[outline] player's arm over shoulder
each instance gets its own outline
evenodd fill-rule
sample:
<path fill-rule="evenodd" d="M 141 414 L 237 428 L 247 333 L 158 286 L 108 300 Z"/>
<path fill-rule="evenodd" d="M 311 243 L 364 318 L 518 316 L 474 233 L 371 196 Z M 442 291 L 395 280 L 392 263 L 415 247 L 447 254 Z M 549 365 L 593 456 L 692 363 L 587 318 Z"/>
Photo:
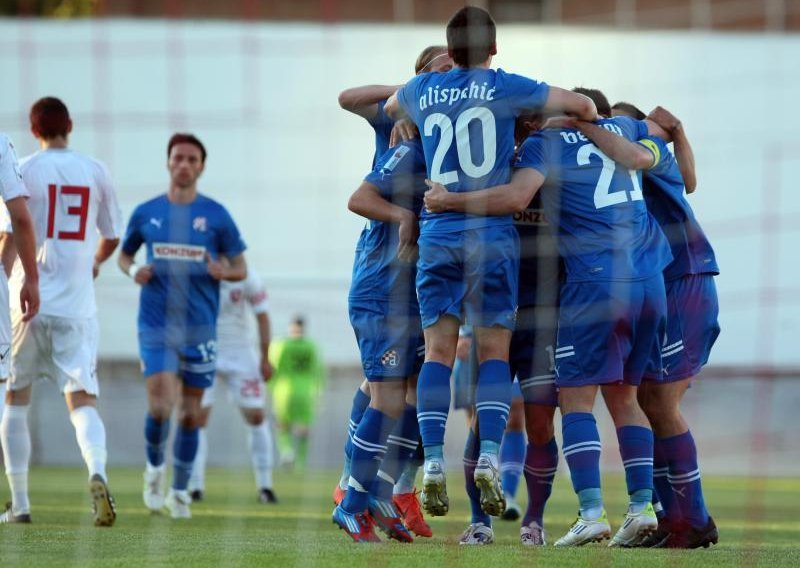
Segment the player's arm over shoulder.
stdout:
<path fill-rule="evenodd" d="M 358 115 L 370 121 L 374 120 L 377 116 L 379 112 L 379 103 L 390 97 L 398 88 L 398 86 L 378 85 L 367 85 L 343 90 L 339 95 L 338 102 L 341 108 Z"/>
<path fill-rule="evenodd" d="M 588 97 L 559 87 L 551 86 L 548 95 L 543 111 L 547 113 L 558 114 L 568 114 L 574 116 L 580 120 L 593 121 L 597 119 L 597 109 L 593 101 Z"/>
<path fill-rule="evenodd" d="M 384 112 L 392 119 L 396 121 L 405 118 L 412 118 L 410 108 L 413 103 L 414 96 L 413 95 L 416 91 L 417 85 L 426 75 L 420 75 L 412 78 L 404 85 L 399 88 L 389 97 L 384 106 Z"/>
<path fill-rule="evenodd" d="M 619 117 L 611 120 L 621 123 L 613 131 L 597 123 L 582 121 L 576 121 L 575 125 L 581 133 L 591 140 L 600 150 L 613 160 L 628 169 L 635 170 L 650 169 L 659 163 L 660 155 L 660 148 L 652 140 L 636 143 L 621 134 L 623 127 L 631 132 L 627 135 L 636 140 L 647 130 L 637 126 L 636 121 L 627 117 Z"/>

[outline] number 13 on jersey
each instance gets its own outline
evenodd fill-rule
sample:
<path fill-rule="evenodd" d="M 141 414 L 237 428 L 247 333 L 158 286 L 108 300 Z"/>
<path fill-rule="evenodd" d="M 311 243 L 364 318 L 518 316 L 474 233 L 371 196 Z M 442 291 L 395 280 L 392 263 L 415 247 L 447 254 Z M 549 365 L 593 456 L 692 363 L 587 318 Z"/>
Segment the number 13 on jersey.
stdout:
<path fill-rule="evenodd" d="M 48 205 L 47 238 L 54 238 L 62 240 L 76 240 L 81 241 L 85 240 L 86 228 L 88 216 L 90 188 L 85 186 L 72 186 L 68 185 L 60 186 L 48 184 Z M 70 231 L 62 230 L 56 231 L 56 220 L 57 202 L 64 214 L 60 221 L 73 227 L 77 224 L 77 230 Z M 64 216 L 75 217 L 70 223 L 65 220 Z"/>

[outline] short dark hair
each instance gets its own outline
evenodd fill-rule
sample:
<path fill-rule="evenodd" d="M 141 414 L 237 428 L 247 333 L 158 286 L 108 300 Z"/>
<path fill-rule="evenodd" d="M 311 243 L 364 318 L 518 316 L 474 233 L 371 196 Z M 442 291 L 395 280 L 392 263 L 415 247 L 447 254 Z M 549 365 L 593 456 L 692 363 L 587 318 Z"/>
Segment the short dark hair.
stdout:
<path fill-rule="evenodd" d="M 637 107 L 630 103 L 620 101 L 620 102 L 615 103 L 612 107 L 613 110 L 617 110 L 638 120 L 644 120 L 646 117 L 645 113 L 643 112 Z"/>
<path fill-rule="evenodd" d="M 466 6 L 458 11 L 449 21 L 446 29 L 447 45 L 454 62 L 458 65 L 464 67 L 470 67 L 482 63 L 495 52 L 496 42 L 496 25 L 490 14 L 483 9 L 473 6 Z"/>
<path fill-rule="evenodd" d="M 200 140 L 192 134 L 188 133 L 174 133 L 171 137 L 168 143 L 167 153 L 168 159 L 172 149 L 176 144 L 186 143 L 194 145 L 201 151 L 202 161 L 204 163 L 206 159 L 207 155 L 206 149 Z"/>
<path fill-rule="evenodd" d="M 43 97 L 34 103 L 31 108 L 29 116 L 31 127 L 37 137 L 45 139 L 55 138 L 59 136 L 65 137 L 69 134 L 71 123 L 69 112 L 65 104 L 59 99 L 55 97 Z"/>
<path fill-rule="evenodd" d="M 418 74 L 424 70 L 438 57 L 447 53 L 447 47 L 440 45 L 432 45 L 425 48 L 418 57 L 415 64 L 415 74 Z"/>
<path fill-rule="evenodd" d="M 298 314 L 292 317 L 291 323 L 300 327 L 304 327 L 305 325 L 305 317 L 302 315 Z"/>
<path fill-rule="evenodd" d="M 611 106 L 606 96 L 600 90 L 596 89 L 580 87 L 577 87 L 571 90 L 576 93 L 589 97 L 594 103 L 597 109 L 597 114 L 607 117 L 611 117 Z"/>

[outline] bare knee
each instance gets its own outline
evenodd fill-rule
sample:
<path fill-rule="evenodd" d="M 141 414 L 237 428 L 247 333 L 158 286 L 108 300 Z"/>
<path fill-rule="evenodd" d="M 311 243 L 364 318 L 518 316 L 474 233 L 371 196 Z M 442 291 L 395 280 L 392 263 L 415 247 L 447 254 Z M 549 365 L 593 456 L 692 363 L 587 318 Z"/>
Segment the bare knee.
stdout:
<path fill-rule="evenodd" d="M 257 426 L 261 425 L 264 421 L 265 417 L 263 409 L 257 408 L 242 408 L 242 414 L 245 422 L 251 426 Z"/>
<path fill-rule="evenodd" d="M 200 427 L 203 411 L 201 404 L 203 389 L 184 385 L 183 387 L 178 416 L 179 422 L 184 429 L 191 430 Z"/>
<path fill-rule="evenodd" d="M 561 409 L 562 415 L 579 412 L 584 413 L 592 413 L 598 387 L 594 385 L 588 385 L 580 387 L 562 387 L 559 391 L 559 405 Z"/>
<path fill-rule="evenodd" d="M 65 392 L 65 401 L 70 412 L 82 407 L 87 406 L 96 407 L 97 403 L 97 397 L 84 391 Z"/>
<path fill-rule="evenodd" d="M 19 390 L 6 390 L 5 399 L 6 404 L 10 406 L 29 406 L 31 399 L 31 387 L 29 386 Z M 5 383 L 0 383 L 0 385 L 5 385 Z"/>
<path fill-rule="evenodd" d="M 497 360 L 508 361 L 509 353 L 509 348 L 512 334 L 511 330 L 502 327 L 497 326 L 489 328 L 481 327 L 475 329 L 475 336 L 477 343 L 477 348 L 478 360 L 482 363 L 489 360 Z"/>
<path fill-rule="evenodd" d="M 437 362 L 452 368 L 455 359 L 458 336 L 459 323 L 457 319 L 451 316 L 444 315 L 435 324 L 425 329 L 424 333 L 425 337 L 425 362 Z"/>
<path fill-rule="evenodd" d="M 639 404 L 637 398 L 637 387 L 629 385 L 603 385 L 602 391 L 605 402 L 616 428 L 618 429 L 624 426 L 640 426 L 649 427 L 649 423 L 645 414 Z"/>
<path fill-rule="evenodd" d="M 372 395 L 370 403 L 370 407 L 375 409 L 386 415 L 396 419 L 401 416 L 405 407 L 406 393 L 405 381 L 386 381 L 388 382 L 376 383 L 371 384 L 371 391 Z"/>
<path fill-rule="evenodd" d="M 530 443 L 540 446 L 549 442 L 554 436 L 554 426 L 553 424 L 555 411 L 555 407 L 535 404 L 525 405 L 525 420 L 528 439 Z"/>

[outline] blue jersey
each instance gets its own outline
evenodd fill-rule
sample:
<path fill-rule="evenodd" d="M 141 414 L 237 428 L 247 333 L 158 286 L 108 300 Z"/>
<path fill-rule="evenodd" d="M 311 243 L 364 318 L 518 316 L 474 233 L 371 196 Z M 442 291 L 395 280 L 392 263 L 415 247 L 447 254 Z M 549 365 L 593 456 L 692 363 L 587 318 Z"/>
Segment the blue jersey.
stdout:
<path fill-rule="evenodd" d="M 684 184 L 677 162 L 664 141 L 656 137 L 648 137 L 656 146 L 660 154 L 660 159 L 654 167 L 644 172 L 643 182 L 644 196 L 648 209 L 661 227 L 670 245 L 674 260 L 664 269 L 664 277 L 667 281 L 676 279 L 689 274 L 720 273 L 713 249 L 706 236 L 696 219 L 690 205 L 684 195 Z"/>
<path fill-rule="evenodd" d="M 380 157 L 384 155 L 388 149 L 391 132 L 395 122 L 385 113 L 384 108 L 386 100 L 382 100 L 377 105 L 377 112 L 374 117 L 367 119 L 368 123 L 372 126 L 375 134 L 375 151 L 371 167 L 374 168 Z"/>
<path fill-rule="evenodd" d="M 411 79 L 397 94 L 399 102 L 419 128 L 425 153 L 428 177 L 455 192 L 474 191 L 509 183 L 514 151 L 514 133 L 516 117 L 526 111 L 538 111 L 546 104 L 550 89 L 546 84 L 499 70 L 479 68 L 456 68 L 446 73 L 427 73 Z M 511 216 L 476 216 L 453 212 L 432 214 L 422 211 L 422 231 L 452 232 L 492 225 L 511 225 Z"/>
<path fill-rule="evenodd" d="M 142 245 L 146 245 L 146 259 L 153 269 L 153 278 L 141 290 L 138 321 L 140 332 L 147 331 L 159 336 L 168 330 L 172 333 L 184 334 L 187 342 L 192 342 L 195 335 L 201 340 L 216 337 L 215 330 L 219 304 L 219 282 L 207 273 L 207 256 L 216 259 L 221 255 L 234 258 L 245 250 L 245 245 L 235 224 L 228 212 L 222 205 L 207 197 L 200 195 L 190 204 L 172 204 L 165 194 L 137 206 L 128 224 L 122 247 L 124 253 L 133 256 Z"/>
<path fill-rule="evenodd" d="M 513 221 L 519 235 L 520 245 L 519 284 L 519 298 L 518 302 L 520 307 L 538 306 L 556 306 L 561 276 L 561 263 L 555 234 L 546 217 L 541 201 L 541 194 L 538 192 L 526 209 L 513 215 Z"/>
<path fill-rule="evenodd" d="M 519 150 L 516 168 L 535 168 L 547 178 L 541 192 L 545 213 L 550 222 L 557 225 L 559 249 L 565 263 L 568 281 L 627 280 L 642 280 L 661 272 L 671 260 L 669 245 L 657 224 L 647 210 L 641 188 L 641 174 L 618 165 L 575 129 L 546 129 L 528 138 Z M 601 126 L 631 141 L 636 141 L 647 135 L 647 124 L 625 117 L 599 120 Z"/>
<path fill-rule="evenodd" d="M 400 261 L 397 257 L 398 245 L 398 225 L 369 220 L 362 232 L 357 245 L 350 292 L 350 300 L 384 300 L 401 302 L 416 305 L 415 283 L 416 269 L 414 264 Z M 377 187 L 381 195 L 389 201 L 412 211 L 417 215 L 422 207 L 422 197 L 427 187 L 424 182 L 426 172 L 422 147 L 418 138 L 399 144 L 381 156 L 372 172 L 365 177 L 365 181 Z"/>

